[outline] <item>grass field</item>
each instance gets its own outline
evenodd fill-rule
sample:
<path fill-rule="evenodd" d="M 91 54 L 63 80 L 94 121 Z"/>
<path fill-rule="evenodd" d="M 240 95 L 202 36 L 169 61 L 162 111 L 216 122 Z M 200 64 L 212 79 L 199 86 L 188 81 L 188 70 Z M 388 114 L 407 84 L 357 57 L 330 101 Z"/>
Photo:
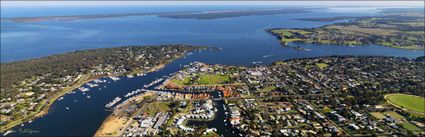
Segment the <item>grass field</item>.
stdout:
<path fill-rule="evenodd" d="M 229 81 L 230 80 L 229 76 L 225 75 L 215 74 L 211 74 L 213 75 L 204 75 L 200 77 L 197 83 L 202 85 L 206 85 L 221 84 Z"/>
<path fill-rule="evenodd" d="M 330 66 L 328 64 L 324 63 L 316 63 L 316 66 L 322 69 L 328 67 L 326 66 Z"/>
<path fill-rule="evenodd" d="M 377 112 L 371 112 L 370 114 L 374 117 L 380 120 L 385 118 L 385 115 L 381 114 L 383 113 Z"/>
<path fill-rule="evenodd" d="M 390 102 L 391 104 L 407 109 L 407 110 L 421 113 L 425 113 L 425 99 L 422 97 L 405 94 L 389 94 L 385 96 L 386 100 Z"/>
<path fill-rule="evenodd" d="M 329 113 L 333 111 L 334 111 L 334 110 L 326 106 L 322 109 L 324 113 Z"/>
<path fill-rule="evenodd" d="M 270 86 L 266 87 L 260 90 L 260 92 L 269 92 L 277 89 L 277 87 L 275 86 Z"/>
<path fill-rule="evenodd" d="M 158 112 L 168 112 L 166 111 L 170 110 L 169 105 L 171 103 L 167 102 L 157 102 L 149 104 L 148 108 L 147 106 L 147 109 L 144 110 L 145 113 L 149 113 L 147 114 L 152 117 L 153 116 Z"/>
<path fill-rule="evenodd" d="M 181 80 L 176 79 L 172 79 L 171 82 L 173 82 L 173 83 L 181 86 L 185 85 L 189 85 L 189 83 L 191 79 L 190 77 L 187 77 Z"/>
<path fill-rule="evenodd" d="M 222 84 L 227 82 L 231 79 L 230 78 L 228 75 L 214 74 L 209 74 L 207 75 L 199 75 L 201 76 L 197 79 L 194 79 L 191 83 L 191 77 L 187 77 L 181 80 L 176 79 L 172 79 L 171 82 L 173 82 L 175 84 L 182 86 L 186 86 L 195 84 L 196 85 L 207 85 Z"/>
<path fill-rule="evenodd" d="M 402 116 L 396 112 L 392 111 L 387 111 L 383 113 L 386 115 L 389 115 L 397 119 L 398 119 L 402 120 L 406 118 L 403 116 Z"/>
<path fill-rule="evenodd" d="M 421 129 L 412 124 L 408 122 L 404 122 L 400 125 L 404 126 L 402 127 L 410 131 L 415 132 L 420 132 L 421 130 Z"/>

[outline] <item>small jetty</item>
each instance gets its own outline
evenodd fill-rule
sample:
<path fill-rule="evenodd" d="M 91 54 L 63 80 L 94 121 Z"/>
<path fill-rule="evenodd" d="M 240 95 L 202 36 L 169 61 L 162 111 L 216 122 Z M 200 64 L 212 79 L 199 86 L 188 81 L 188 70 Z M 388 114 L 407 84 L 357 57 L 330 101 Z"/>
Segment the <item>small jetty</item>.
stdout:
<path fill-rule="evenodd" d="M 142 90 L 141 89 L 137 89 L 137 90 L 132 91 L 128 93 L 125 95 L 123 96 L 126 98 L 127 98 L 133 95 L 140 93 Z"/>
<path fill-rule="evenodd" d="M 155 79 L 157 80 L 153 81 L 150 83 L 143 86 L 145 88 L 147 88 L 156 84 L 164 80 L 163 78 L 158 78 L 160 79 Z"/>
<path fill-rule="evenodd" d="M 115 99 L 105 105 L 106 108 L 111 108 L 117 103 L 123 99 L 119 97 L 116 97 Z"/>

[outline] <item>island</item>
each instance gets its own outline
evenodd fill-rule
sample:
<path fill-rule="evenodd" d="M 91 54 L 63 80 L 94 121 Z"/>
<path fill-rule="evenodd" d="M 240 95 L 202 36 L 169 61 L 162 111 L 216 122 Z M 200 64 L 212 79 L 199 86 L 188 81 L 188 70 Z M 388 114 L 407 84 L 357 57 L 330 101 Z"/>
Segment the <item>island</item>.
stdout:
<path fill-rule="evenodd" d="M 135 91 L 130 91 L 128 95 L 140 91 L 142 92 L 113 107 L 113 114 L 106 119 L 95 135 L 96 136 L 219 136 L 224 134 L 228 136 L 267 136 L 271 135 L 282 136 L 379 136 L 392 135 L 411 136 L 424 134 L 425 111 L 412 103 L 404 104 L 406 97 L 395 98 L 389 97 L 391 102 L 396 102 L 397 107 L 386 101 L 388 95 L 399 94 L 409 97 L 414 97 L 419 103 L 423 101 L 423 88 L 424 77 L 420 77 L 424 72 L 425 63 L 422 56 L 416 59 L 410 59 L 398 57 L 370 56 L 329 56 L 323 57 L 293 59 L 275 62 L 271 65 L 237 66 L 213 64 L 194 62 L 164 79 L 156 80 L 152 83 L 158 83 L 162 81 L 160 85 L 154 86 L 149 84 Z M 212 121 L 216 124 L 208 126 L 201 124 L 196 125 L 194 121 L 201 121 L 205 123 Z M 407 109 L 403 109 L 397 106 L 407 107 Z M 220 117 L 224 115 L 224 120 Z"/>
<path fill-rule="evenodd" d="M 216 19 L 234 17 L 254 16 L 267 15 L 285 14 L 302 13 L 308 13 L 313 8 L 283 8 L 285 9 L 280 8 L 277 8 L 273 9 L 260 9 L 240 10 L 231 10 L 211 11 L 198 12 L 190 13 L 183 13 L 167 14 L 157 15 L 160 17 L 174 18 L 181 19 Z"/>
<path fill-rule="evenodd" d="M 140 16 L 155 16 L 167 18 L 184 19 L 215 19 L 231 17 L 238 17 L 260 15 L 270 15 L 281 14 L 304 13 L 308 13 L 313 8 L 284 8 L 286 9 L 278 8 L 272 9 L 260 9 L 230 10 L 219 10 L 197 11 L 191 11 L 169 12 L 157 12 L 135 13 L 128 13 L 106 14 L 80 15 L 55 16 L 26 17 L 21 17 L 1 18 L 0 21 L 3 22 L 8 22 L 25 23 L 47 21 L 70 21 L 90 19 L 113 18 L 119 17 Z"/>
<path fill-rule="evenodd" d="M 83 91 L 90 90 L 79 86 L 85 84 L 89 84 L 94 87 L 101 81 L 97 78 L 108 77 L 114 80 L 120 79 L 116 76 L 126 76 L 131 77 L 135 75 L 142 75 L 161 68 L 166 64 L 178 58 L 182 57 L 189 52 L 206 48 L 187 45 L 159 45 L 157 46 L 130 46 L 110 48 L 94 49 L 82 50 L 33 59 L 14 62 L 1 63 L 1 84 L 0 113 L 1 123 L 0 121 L 1 132 L 4 132 L 15 126 L 41 116 L 47 113 L 51 104 L 64 95 L 76 89 Z"/>
<path fill-rule="evenodd" d="M 283 46 L 286 46 L 290 42 L 310 43 L 319 44 L 327 44 L 351 46 L 364 45 L 381 45 L 396 48 L 418 50 L 425 50 L 425 45 L 424 40 L 425 34 L 424 13 L 414 11 L 397 13 L 388 11 L 378 16 L 370 17 L 357 17 L 353 19 L 349 17 L 319 18 L 302 19 L 302 20 L 319 21 L 328 20 L 347 19 L 352 19 L 347 22 L 336 23 L 316 28 L 282 28 L 268 29 L 267 31 L 279 38 Z"/>

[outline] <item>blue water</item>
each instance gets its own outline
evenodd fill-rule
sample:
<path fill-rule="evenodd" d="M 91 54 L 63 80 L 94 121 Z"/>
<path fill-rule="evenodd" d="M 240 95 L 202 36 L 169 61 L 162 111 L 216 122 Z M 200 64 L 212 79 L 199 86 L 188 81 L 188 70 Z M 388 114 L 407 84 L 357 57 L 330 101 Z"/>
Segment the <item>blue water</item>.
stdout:
<path fill-rule="evenodd" d="M 338 55 L 370 55 L 399 56 L 413 58 L 424 55 L 424 51 L 405 50 L 391 48 L 375 45 L 352 47 L 346 46 L 303 44 L 291 43 L 294 45 L 309 49 L 311 51 L 300 51 L 287 47 L 282 47 L 275 37 L 263 30 L 270 28 L 306 28 L 323 26 L 334 22 L 317 22 L 296 20 L 296 18 L 346 16 L 367 16 L 376 15 L 376 13 L 346 13 L 329 12 L 325 9 L 317 9 L 310 13 L 304 13 L 273 15 L 226 18 L 208 20 L 188 19 L 174 19 L 151 16 L 125 17 L 82 20 L 64 22 L 50 21 L 27 23 L 21 23 L 1 22 L 1 62 L 8 62 L 46 56 L 75 50 L 112 47 L 127 45 L 149 45 L 172 44 L 176 43 L 218 47 L 223 49 L 219 51 L 205 51 L 191 55 L 186 58 L 179 59 L 166 66 L 163 70 L 149 74 L 143 77 L 137 77 L 130 79 L 124 78 L 116 82 L 105 84 L 108 87 L 101 90 L 92 89 L 88 92 L 92 99 L 88 99 L 80 92 L 66 95 L 64 100 L 55 102 L 47 115 L 21 127 L 17 127 L 13 130 L 26 129 L 40 131 L 31 135 L 43 136 L 50 135 L 57 135 L 88 136 L 93 135 L 102 122 L 111 113 L 104 110 L 104 105 L 117 96 L 121 96 L 130 91 L 139 88 L 144 84 L 148 83 L 155 79 L 177 71 L 181 68 L 180 64 L 187 64 L 194 61 L 201 61 L 207 63 L 212 63 L 250 66 L 254 61 L 269 65 L 272 61 L 296 58 Z M 150 7 L 146 6 L 139 7 L 132 6 L 130 7 L 51 7 L 43 9 L 33 7 L 29 8 L 2 8 L 1 17 L 44 16 L 51 15 L 74 15 L 104 13 L 123 13 L 146 12 L 181 11 L 218 10 L 227 9 L 274 8 L 277 6 L 266 7 L 246 6 L 188 6 L 184 7 L 154 6 Z M 12 135 L 30 135 L 26 133 L 15 133 Z M 70 110 L 64 108 L 69 106 Z M 227 134 L 223 130 L 222 134 Z"/>

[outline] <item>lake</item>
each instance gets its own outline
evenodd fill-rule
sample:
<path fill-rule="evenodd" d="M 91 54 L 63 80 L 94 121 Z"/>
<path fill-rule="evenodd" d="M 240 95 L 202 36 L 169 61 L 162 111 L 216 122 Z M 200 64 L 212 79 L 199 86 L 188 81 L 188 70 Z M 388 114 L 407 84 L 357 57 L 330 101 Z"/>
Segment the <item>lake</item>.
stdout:
<path fill-rule="evenodd" d="M 184 65 L 195 61 L 199 61 L 211 64 L 222 64 L 251 66 L 253 61 L 266 65 L 278 60 L 335 55 L 371 55 L 394 56 L 413 58 L 424 55 L 423 51 L 397 49 L 375 45 L 351 47 L 345 46 L 306 44 L 291 43 L 292 45 L 310 49 L 310 51 L 301 51 L 286 47 L 281 47 L 278 39 L 263 30 L 270 28 L 306 28 L 323 26 L 334 22 L 320 22 L 296 20 L 298 18 L 346 16 L 371 16 L 379 13 L 373 12 L 341 12 L 324 9 L 315 9 L 310 13 L 302 13 L 225 18 L 205 20 L 193 19 L 175 19 L 152 16 L 141 16 L 93 19 L 70 21 L 51 21 L 24 23 L 2 22 L 1 27 L 1 62 L 8 62 L 46 56 L 59 53 L 85 49 L 113 47 L 129 45 L 188 44 L 223 48 L 222 50 L 197 52 L 184 58 L 179 59 L 169 64 L 165 68 L 142 77 L 128 78 L 124 77 L 115 82 L 105 77 L 111 83 L 102 83 L 100 87 L 107 86 L 101 90 L 94 88 L 84 94 L 80 92 L 65 95 L 63 100 L 57 101 L 53 104 L 48 114 L 22 126 L 18 126 L 13 130 L 25 132 L 15 132 L 10 135 L 29 135 L 40 136 L 55 135 L 92 136 L 110 113 L 103 106 L 117 96 L 122 96 L 131 91 L 141 87 L 157 78 L 168 75 L 177 71 Z M 172 7 L 166 6 L 131 6 L 129 7 L 54 7 L 43 9 L 32 8 L 18 10 L 11 8 L 2 8 L 2 17 L 46 16 L 61 15 L 99 14 L 104 12 L 111 13 L 182 11 L 218 10 L 231 9 L 268 8 L 276 8 L 276 6 L 192 6 L 176 6 Z M 219 110 L 220 115 L 225 113 Z M 90 95 L 90 100 L 85 96 Z"/>

